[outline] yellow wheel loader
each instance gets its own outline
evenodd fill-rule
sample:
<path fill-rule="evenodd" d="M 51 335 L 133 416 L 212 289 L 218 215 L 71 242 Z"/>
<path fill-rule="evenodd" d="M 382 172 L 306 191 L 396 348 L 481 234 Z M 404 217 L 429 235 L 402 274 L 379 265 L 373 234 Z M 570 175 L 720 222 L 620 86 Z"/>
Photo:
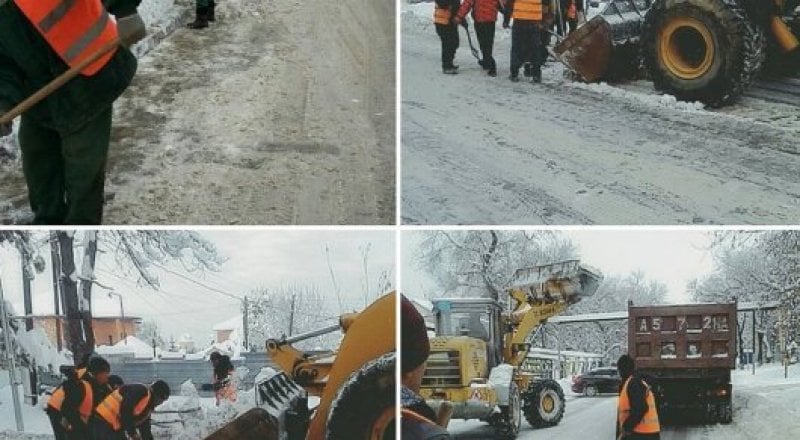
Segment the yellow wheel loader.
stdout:
<path fill-rule="evenodd" d="M 436 334 L 431 340 L 431 351 L 422 382 L 421 394 L 437 413 L 443 406 L 452 412 L 452 419 L 475 419 L 487 422 L 495 428 L 496 439 L 512 439 L 517 437 L 523 415 L 532 427 L 556 426 L 564 414 L 564 393 L 557 381 L 539 379 L 521 368 L 529 350 L 534 333 L 546 319 L 561 313 L 570 305 L 595 292 L 602 278 L 598 272 L 580 264 L 576 259 L 518 270 L 513 277 L 512 287 L 506 290 L 510 304 L 505 308 L 501 302 L 487 298 L 450 298 L 433 300 Z"/>
<path fill-rule="evenodd" d="M 556 45 L 554 52 L 557 58 L 588 82 L 617 79 L 630 76 L 642 66 L 658 90 L 673 95 L 682 100 L 703 102 L 712 107 L 723 106 L 736 100 L 760 73 L 766 61 L 784 74 L 799 73 L 800 45 L 800 11 L 797 0 L 610 0 L 600 13 Z"/>
<path fill-rule="evenodd" d="M 206 438 L 212 440 L 380 440 L 395 439 L 394 428 L 396 404 L 395 355 L 395 332 L 397 295 L 393 292 L 384 296 L 359 313 L 342 315 L 338 325 L 286 338 L 268 340 L 266 344 L 267 352 L 283 372 L 256 384 L 257 406 Z M 345 334 L 336 354 L 315 356 L 303 352 L 292 346 L 293 343 L 340 330 Z M 309 410 L 309 395 L 319 399 L 319 404 Z"/>

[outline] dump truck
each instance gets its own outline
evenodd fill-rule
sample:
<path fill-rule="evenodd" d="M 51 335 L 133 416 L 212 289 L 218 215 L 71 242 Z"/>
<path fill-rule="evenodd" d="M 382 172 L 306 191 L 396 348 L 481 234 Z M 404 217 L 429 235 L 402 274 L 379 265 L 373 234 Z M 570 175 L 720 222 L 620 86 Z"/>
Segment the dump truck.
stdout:
<path fill-rule="evenodd" d="M 591 82 L 629 77 L 642 67 L 659 91 L 687 101 L 700 101 L 712 107 L 719 107 L 735 101 L 759 75 L 766 61 L 788 74 L 800 73 L 800 41 L 800 11 L 797 0 L 610 0 L 601 12 L 556 45 L 554 51 L 555 56 L 586 81 Z"/>
<path fill-rule="evenodd" d="M 628 344 L 629 353 L 635 361 L 637 371 L 643 375 L 654 391 L 660 418 L 667 423 L 676 418 L 685 419 L 686 414 L 699 415 L 708 423 L 730 423 L 732 419 L 732 397 L 731 370 L 735 369 L 736 349 L 737 303 L 733 302 L 728 304 L 707 304 L 648 306 L 640 307 L 629 305 Z"/>
<path fill-rule="evenodd" d="M 394 291 L 379 299 L 361 312 L 341 315 L 338 324 L 295 336 L 271 339 L 266 342 L 266 350 L 274 362 L 282 371 L 256 384 L 255 388 L 257 407 L 250 410 L 206 438 L 212 440 L 380 440 L 395 438 L 396 385 L 395 376 L 395 331 L 397 295 Z M 291 344 L 340 330 L 345 334 L 335 354 L 311 355 L 296 348 Z M 309 409 L 309 396 L 316 396 L 320 403 Z"/>
<path fill-rule="evenodd" d="M 541 377 L 521 367 L 528 354 L 535 331 L 550 317 L 560 314 L 570 305 L 595 292 L 602 278 L 599 272 L 581 264 L 577 259 L 516 270 L 510 286 L 505 292 L 508 296 L 507 305 L 493 298 L 441 298 L 432 301 L 436 335 L 430 341 L 431 351 L 422 381 L 420 393 L 435 411 L 446 408 L 454 419 L 476 419 L 487 422 L 494 427 L 496 439 L 512 439 L 517 437 L 523 415 L 532 427 L 554 426 L 562 419 L 565 404 L 563 391 L 556 381 Z"/>

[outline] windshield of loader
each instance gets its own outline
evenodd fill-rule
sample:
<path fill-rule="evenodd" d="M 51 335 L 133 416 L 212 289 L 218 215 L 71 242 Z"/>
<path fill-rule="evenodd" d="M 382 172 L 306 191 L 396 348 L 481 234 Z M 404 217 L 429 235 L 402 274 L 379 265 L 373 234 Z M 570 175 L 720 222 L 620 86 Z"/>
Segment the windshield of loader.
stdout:
<path fill-rule="evenodd" d="M 484 313 L 478 312 L 454 312 L 450 314 L 449 325 L 445 325 L 442 329 L 445 335 L 460 336 L 467 336 L 486 341 L 490 341 L 490 334 L 489 329 L 490 323 L 489 316 Z"/>

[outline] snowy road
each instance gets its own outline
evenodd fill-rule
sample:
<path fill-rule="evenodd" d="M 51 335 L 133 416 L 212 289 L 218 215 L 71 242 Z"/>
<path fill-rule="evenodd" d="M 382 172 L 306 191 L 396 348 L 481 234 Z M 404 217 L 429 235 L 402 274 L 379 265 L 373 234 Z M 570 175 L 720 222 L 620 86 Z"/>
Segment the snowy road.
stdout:
<path fill-rule="evenodd" d="M 322 4 L 289 0 L 220 0 L 217 23 L 199 32 L 181 27 L 141 61 L 134 83 L 116 104 L 105 222 L 115 224 L 383 224 L 394 223 L 395 91 L 394 82 L 395 0 L 344 0 Z M 0 224 L 25 219 L 25 192 L 18 166 L 2 179 L 11 183 L 0 190 L 0 215 Z"/>
<path fill-rule="evenodd" d="M 562 80 L 561 67 L 553 64 L 546 68 L 543 85 L 508 82 L 509 31 L 499 30 L 496 43 L 499 77 L 490 78 L 483 74 L 470 54 L 463 29 L 456 63 L 462 65 L 458 76 L 441 75 L 439 42 L 425 8 L 431 5 L 404 5 L 402 52 L 403 84 L 403 177 L 402 202 L 404 223 L 435 224 L 788 224 L 800 218 L 800 116 L 795 107 L 745 98 L 742 104 L 713 113 L 698 106 L 655 96 L 650 85 L 633 84 L 623 87 L 577 84 Z"/>
<path fill-rule="evenodd" d="M 693 426 L 678 426 L 664 427 L 661 436 L 661 440 L 744 440 L 757 438 L 761 440 L 782 440 L 787 438 L 786 433 L 800 431 L 800 408 L 797 404 L 800 394 L 800 366 L 796 365 L 790 369 L 789 380 L 783 379 L 781 368 L 776 366 L 764 367 L 755 378 L 747 371 L 735 371 L 734 376 L 734 423 L 729 425 Z M 553 438 L 568 440 L 611 440 L 615 439 L 616 396 L 604 396 L 594 398 L 568 398 L 564 417 L 558 426 L 540 430 L 533 430 L 523 421 L 519 439 L 526 440 Z M 452 421 L 448 429 L 456 439 L 491 439 L 493 430 L 485 424 L 475 421 Z"/>

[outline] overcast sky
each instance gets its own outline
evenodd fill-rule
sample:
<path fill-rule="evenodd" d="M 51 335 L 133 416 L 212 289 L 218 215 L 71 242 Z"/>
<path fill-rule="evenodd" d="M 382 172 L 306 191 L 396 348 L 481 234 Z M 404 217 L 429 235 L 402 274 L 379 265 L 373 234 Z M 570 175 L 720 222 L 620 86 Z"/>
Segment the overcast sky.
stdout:
<path fill-rule="evenodd" d="M 634 271 L 640 270 L 644 272 L 647 278 L 660 281 L 668 286 L 668 301 L 673 303 L 688 302 L 689 298 L 685 288 L 688 281 L 713 271 L 713 260 L 708 248 L 711 240 L 708 232 L 694 231 L 612 231 L 606 230 L 578 231 L 570 230 L 562 233 L 572 239 L 577 246 L 582 261 L 598 269 L 606 275 L 626 275 Z M 437 288 L 430 275 L 414 263 L 418 253 L 418 246 L 425 231 L 403 232 L 402 239 L 402 285 L 403 291 L 414 295 Z"/>
<path fill-rule="evenodd" d="M 201 234 L 218 247 L 220 254 L 228 258 L 218 273 L 188 274 L 202 283 L 239 297 L 258 287 L 278 287 L 283 284 L 316 285 L 327 301 L 320 308 L 338 316 L 338 305 L 326 259 L 325 246 L 329 248 L 335 278 L 344 299 L 354 308 L 364 303 L 364 264 L 360 248 L 370 245 L 367 267 L 369 276 L 370 290 L 374 290 L 383 271 L 393 269 L 395 257 L 395 233 L 391 231 L 214 231 L 201 231 Z M 166 338 L 190 334 L 202 345 L 211 336 L 211 327 L 240 313 L 240 301 L 156 269 L 161 285 L 160 291 L 139 287 L 133 275 L 121 274 L 110 255 L 98 256 L 96 276 L 99 282 L 124 295 L 125 314 L 156 320 Z M 18 315 L 23 313 L 22 290 L 19 260 L 15 250 L 5 246 L 0 249 L 0 271 L 6 298 L 12 302 Z M 53 314 L 52 280 L 49 265 L 49 246 L 42 250 L 49 267 L 35 278 L 33 285 L 34 314 Z M 93 313 L 99 316 L 119 315 L 119 299 L 109 299 L 104 290 L 95 286 L 93 290 Z"/>

